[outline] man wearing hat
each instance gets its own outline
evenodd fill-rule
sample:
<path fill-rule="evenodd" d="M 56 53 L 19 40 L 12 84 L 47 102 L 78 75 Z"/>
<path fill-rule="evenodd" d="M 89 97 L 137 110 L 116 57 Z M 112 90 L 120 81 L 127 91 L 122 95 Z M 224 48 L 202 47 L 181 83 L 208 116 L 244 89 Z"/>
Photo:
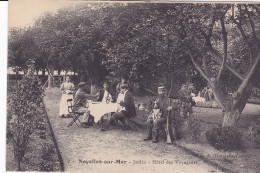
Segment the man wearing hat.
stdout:
<path fill-rule="evenodd" d="M 90 126 L 93 121 L 94 117 L 90 115 L 90 112 L 86 106 L 87 102 L 87 100 L 97 99 L 99 97 L 99 93 L 98 93 L 95 95 L 90 95 L 85 93 L 86 86 L 85 82 L 80 82 L 78 85 L 79 89 L 77 91 L 75 95 L 74 102 L 73 111 L 80 113 L 84 113 L 82 119 L 82 127 L 84 127 L 86 128 Z"/>
<path fill-rule="evenodd" d="M 154 143 L 158 142 L 158 132 L 161 127 L 167 122 L 167 113 L 173 108 L 169 106 L 169 99 L 167 95 L 166 88 L 163 86 L 159 87 L 158 86 L 158 91 L 159 97 L 156 101 L 156 108 L 160 110 L 159 115 L 155 119 L 152 114 L 148 116 L 147 123 L 146 121 L 148 132 L 148 134 L 144 141 L 152 140 Z"/>
<path fill-rule="evenodd" d="M 119 104 L 125 109 L 113 114 L 109 122 L 109 124 L 113 124 L 115 121 L 116 120 L 120 120 L 124 126 L 124 130 L 128 130 L 129 128 L 128 124 L 126 122 L 126 118 L 130 118 L 136 116 L 136 111 L 133 97 L 131 93 L 128 89 L 129 88 L 128 84 L 123 84 L 119 87 L 121 88 L 121 93 L 122 93 L 124 97 L 120 103 Z"/>

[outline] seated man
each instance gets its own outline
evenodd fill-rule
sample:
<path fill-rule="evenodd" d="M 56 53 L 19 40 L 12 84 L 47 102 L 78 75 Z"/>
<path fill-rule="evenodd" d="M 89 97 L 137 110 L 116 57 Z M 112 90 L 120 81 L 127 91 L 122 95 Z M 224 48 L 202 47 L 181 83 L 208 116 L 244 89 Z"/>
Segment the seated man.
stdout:
<path fill-rule="evenodd" d="M 73 111 L 76 112 L 80 113 L 84 113 L 82 120 L 82 127 L 88 128 L 91 124 L 92 125 L 94 117 L 90 115 L 90 112 L 86 106 L 87 102 L 87 100 L 97 99 L 99 95 L 99 93 L 98 93 L 95 95 L 90 95 L 85 93 L 86 85 L 84 82 L 80 82 L 78 85 L 79 89 L 77 91 L 75 95 L 74 102 Z"/>
<path fill-rule="evenodd" d="M 148 134 L 144 141 L 151 140 L 155 143 L 158 142 L 158 132 L 161 127 L 167 122 L 167 115 L 168 111 L 172 110 L 172 107 L 169 106 L 169 99 L 167 96 L 166 88 L 163 85 L 162 87 L 158 87 L 158 90 L 159 98 L 156 100 L 154 109 L 148 117 L 146 124 L 147 124 Z"/>
<path fill-rule="evenodd" d="M 126 122 L 126 118 L 130 118 L 131 117 L 136 116 L 136 113 L 134 101 L 133 97 L 130 91 L 128 91 L 128 84 L 125 84 L 121 85 L 121 92 L 123 95 L 122 101 L 118 104 L 123 107 L 119 109 L 119 111 L 113 114 L 109 122 L 111 124 L 112 124 L 116 121 L 114 120 L 120 120 L 124 126 L 124 130 L 128 130 L 129 128 L 128 124 Z"/>

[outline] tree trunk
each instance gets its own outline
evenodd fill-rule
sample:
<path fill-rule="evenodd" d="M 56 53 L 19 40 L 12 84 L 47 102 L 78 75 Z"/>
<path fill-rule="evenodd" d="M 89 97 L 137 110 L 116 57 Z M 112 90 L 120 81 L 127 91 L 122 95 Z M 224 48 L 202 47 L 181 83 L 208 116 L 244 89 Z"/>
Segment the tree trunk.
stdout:
<path fill-rule="evenodd" d="M 14 158 L 17 164 L 17 171 L 21 171 L 21 162 L 19 150 L 17 145 L 15 148 L 14 146 Z"/>
<path fill-rule="evenodd" d="M 49 69 L 48 72 L 48 88 L 49 90 L 52 86 L 52 77 L 54 70 L 55 69 Z"/>
<path fill-rule="evenodd" d="M 218 104 L 222 109 L 223 110 L 225 110 L 225 105 L 224 107 L 225 103 L 225 99 L 223 95 L 223 93 L 219 87 L 216 86 L 218 85 L 210 85 L 211 88 L 215 99 Z"/>
<path fill-rule="evenodd" d="M 224 127 L 227 126 L 236 126 L 237 122 L 239 119 L 242 113 L 242 112 L 246 105 L 247 101 L 251 95 L 253 86 L 250 83 L 245 90 L 244 89 L 243 93 L 237 94 L 238 93 L 233 93 L 232 97 L 233 97 L 232 101 L 232 105 L 223 112 L 224 114 L 222 126 Z"/>
<path fill-rule="evenodd" d="M 49 73 L 48 76 L 48 88 L 46 89 L 50 89 L 52 85 L 51 75 Z"/>
<path fill-rule="evenodd" d="M 90 80 L 91 87 L 90 88 L 90 94 L 96 94 L 94 93 L 95 89 L 95 85 L 94 85 L 92 80 Z"/>
<path fill-rule="evenodd" d="M 236 126 L 236 123 L 240 117 L 241 113 L 241 111 L 237 108 L 238 109 L 228 110 L 224 111 L 224 113 L 222 114 L 224 114 L 223 118 L 222 127 L 232 126 Z"/>
<path fill-rule="evenodd" d="M 46 72 L 44 67 L 43 69 L 42 67 L 42 76 L 44 77 L 45 76 L 45 72 Z"/>

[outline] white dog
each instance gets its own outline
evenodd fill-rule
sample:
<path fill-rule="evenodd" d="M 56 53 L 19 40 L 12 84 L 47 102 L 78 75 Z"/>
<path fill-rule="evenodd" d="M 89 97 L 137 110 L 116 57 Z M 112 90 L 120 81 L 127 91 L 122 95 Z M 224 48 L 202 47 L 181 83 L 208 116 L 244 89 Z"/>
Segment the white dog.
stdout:
<path fill-rule="evenodd" d="M 196 103 L 202 102 L 200 103 L 205 103 L 206 99 L 204 97 L 200 97 L 199 96 L 195 97 L 192 97 L 192 98 L 195 102 Z"/>

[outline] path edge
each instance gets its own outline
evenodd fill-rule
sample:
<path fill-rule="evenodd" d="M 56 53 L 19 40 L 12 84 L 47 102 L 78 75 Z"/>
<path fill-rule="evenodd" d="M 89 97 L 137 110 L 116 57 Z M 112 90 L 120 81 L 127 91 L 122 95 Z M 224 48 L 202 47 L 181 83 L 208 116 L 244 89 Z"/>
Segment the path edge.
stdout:
<path fill-rule="evenodd" d="M 47 120 L 47 124 L 48 123 L 51 134 L 56 150 L 58 157 L 58 159 L 60 163 L 60 172 L 64 172 L 65 170 L 64 163 L 59 147 L 54 133 L 52 127 L 48 114 L 48 113 L 45 106 L 44 101 L 43 104 L 45 112 L 45 115 Z"/>

